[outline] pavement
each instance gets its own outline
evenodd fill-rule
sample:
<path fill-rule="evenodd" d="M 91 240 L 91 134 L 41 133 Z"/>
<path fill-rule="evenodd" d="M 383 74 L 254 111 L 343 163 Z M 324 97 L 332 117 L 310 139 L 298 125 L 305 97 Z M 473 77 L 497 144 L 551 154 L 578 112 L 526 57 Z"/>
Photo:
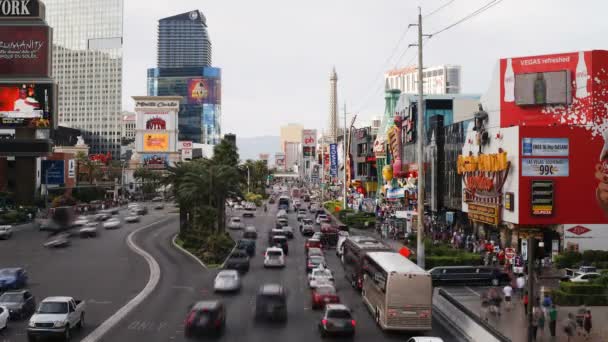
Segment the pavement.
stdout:
<path fill-rule="evenodd" d="M 135 236 L 135 242 L 158 261 L 161 271 L 160 283 L 149 297 L 106 335 L 100 340 L 105 342 L 116 341 L 186 341 L 183 334 L 183 325 L 190 304 L 202 299 L 221 298 L 227 307 L 227 322 L 225 334 L 216 340 L 223 341 L 248 341 L 255 342 L 273 341 L 308 342 L 320 339 L 316 326 L 322 311 L 312 311 L 305 268 L 304 239 L 299 233 L 295 214 L 290 213 L 289 222 L 296 232 L 294 239 L 290 241 L 290 253 L 287 258 L 287 266 L 283 269 L 264 269 L 262 256 L 267 246 L 267 234 L 275 225 L 276 205 L 271 205 L 268 213 L 258 210 L 255 218 L 243 218 L 245 225 L 253 225 L 258 229 L 257 251 L 251 262 L 250 270 L 243 278 L 243 287 L 240 293 L 232 295 L 215 295 L 212 288 L 213 280 L 218 271 L 213 269 L 206 270 L 198 262 L 174 247 L 170 241 L 178 231 L 177 223 L 155 227 Z M 342 267 L 333 250 L 328 250 L 325 255 L 336 280 L 336 286 L 342 302 L 353 309 L 357 325 L 356 341 L 405 341 L 410 336 L 402 334 L 384 333 L 379 329 L 363 304 L 360 296 L 345 280 Z M 288 289 L 288 322 L 284 325 L 268 325 L 253 323 L 255 296 L 260 285 L 272 282 L 278 282 Z M 454 340 L 439 322 L 433 321 L 434 330 L 429 335 L 442 337 L 446 342 Z M 238 238 L 242 232 L 232 231 L 233 237 Z M 231 213 L 240 216 L 240 212 Z"/>
<path fill-rule="evenodd" d="M 15 229 L 12 238 L 8 240 L 0 240 L 0 268 L 17 266 L 26 268 L 29 276 L 28 288 L 39 301 L 48 296 L 59 295 L 72 296 L 79 299 L 84 299 L 87 303 L 85 328 L 79 331 L 74 331 L 73 341 L 81 340 L 143 289 L 149 279 L 149 267 L 143 259 L 129 249 L 125 242 L 127 235 L 136 229 L 157 222 L 161 225 L 177 220 L 177 215 L 167 215 L 173 208 L 157 211 L 150 209 L 149 214 L 142 217 L 141 222 L 133 224 L 124 224 L 120 229 L 112 230 L 99 229 L 99 237 L 92 239 L 71 238 L 71 246 L 61 249 L 49 249 L 42 246 L 49 233 L 38 231 L 33 224 L 22 225 Z M 27 320 L 9 322 L 9 328 L 0 334 L 0 342 L 26 341 Z M 124 216 L 127 211 L 121 210 L 120 217 Z"/>

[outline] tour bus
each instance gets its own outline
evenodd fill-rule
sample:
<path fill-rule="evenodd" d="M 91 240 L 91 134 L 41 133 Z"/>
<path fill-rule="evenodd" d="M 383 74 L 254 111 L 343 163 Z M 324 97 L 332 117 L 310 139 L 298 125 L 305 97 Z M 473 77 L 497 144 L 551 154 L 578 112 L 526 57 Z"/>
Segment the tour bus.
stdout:
<path fill-rule="evenodd" d="M 349 236 L 343 244 L 343 253 L 341 258 L 345 272 L 345 276 L 353 288 L 360 290 L 362 289 L 363 271 L 362 267 L 363 263 L 363 258 L 367 252 L 378 251 L 393 251 L 390 247 L 372 237 L 364 236 Z"/>
<path fill-rule="evenodd" d="M 430 273 L 421 268 L 413 262 L 396 252 L 371 252 L 366 254 L 363 265 L 364 271 L 362 294 L 363 301 L 372 314 L 380 328 L 384 330 L 417 331 L 432 331 L 432 281 Z"/>
<path fill-rule="evenodd" d="M 285 196 L 281 196 L 278 201 L 278 208 L 281 209 L 286 210 L 284 211 L 289 212 L 289 204 L 290 200 L 289 197 Z"/>

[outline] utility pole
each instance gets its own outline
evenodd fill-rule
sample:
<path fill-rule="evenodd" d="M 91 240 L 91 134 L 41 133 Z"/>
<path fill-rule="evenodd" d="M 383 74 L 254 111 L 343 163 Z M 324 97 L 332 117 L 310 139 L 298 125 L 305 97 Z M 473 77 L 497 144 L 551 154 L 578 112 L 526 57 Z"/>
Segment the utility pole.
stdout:
<path fill-rule="evenodd" d="M 322 161 L 321 166 L 321 183 L 320 181 L 321 189 L 321 203 L 325 202 L 324 201 L 325 195 L 324 185 L 325 177 L 325 173 L 324 168 L 325 170 L 325 150 L 324 152 L 325 138 L 324 133 L 322 134 L 321 153 L 321 157 Z"/>
<path fill-rule="evenodd" d="M 344 103 L 344 118 L 343 141 L 343 209 L 347 209 L 347 186 L 346 181 L 347 179 L 346 174 L 347 152 L 347 140 L 346 136 L 347 132 L 346 119 L 347 114 L 346 111 L 346 103 Z"/>
<path fill-rule="evenodd" d="M 534 341 L 532 324 L 533 322 L 533 308 L 536 303 L 535 284 L 535 251 L 537 242 L 532 233 L 528 238 L 527 248 L 528 248 L 527 256 L 528 258 L 528 281 L 527 285 L 528 297 L 528 305 L 526 314 L 528 319 L 528 341 Z"/>

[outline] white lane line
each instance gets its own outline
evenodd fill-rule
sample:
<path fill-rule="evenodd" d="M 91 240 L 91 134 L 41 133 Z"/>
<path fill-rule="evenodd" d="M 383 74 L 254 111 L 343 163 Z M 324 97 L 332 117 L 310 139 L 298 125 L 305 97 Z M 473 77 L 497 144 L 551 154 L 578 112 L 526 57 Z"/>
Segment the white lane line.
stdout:
<path fill-rule="evenodd" d="M 465 288 L 472 292 L 474 294 L 478 296 L 481 296 L 481 294 L 475 291 L 471 288 L 469 286 L 465 286 Z"/>
<path fill-rule="evenodd" d="M 139 232 L 161 223 L 170 219 L 171 218 L 165 218 L 165 219 L 154 222 L 139 228 L 130 233 L 126 239 L 128 247 L 136 253 L 142 256 L 147 261 L 150 271 L 150 277 L 144 289 L 126 304 L 106 320 L 99 326 L 82 340 L 80 342 L 94 342 L 100 340 L 102 336 L 119 323 L 123 319 L 149 295 L 154 290 L 158 283 L 160 278 L 160 268 L 158 262 L 148 253 L 142 249 L 133 242 L 133 236 Z"/>

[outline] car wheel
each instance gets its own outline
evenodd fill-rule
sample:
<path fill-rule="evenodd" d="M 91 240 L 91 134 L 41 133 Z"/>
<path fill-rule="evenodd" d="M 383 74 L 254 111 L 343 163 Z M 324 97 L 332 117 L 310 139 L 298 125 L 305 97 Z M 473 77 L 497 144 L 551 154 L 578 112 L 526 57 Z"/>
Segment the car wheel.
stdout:
<path fill-rule="evenodd" d="M 376 308 L 375 319 L 375 320 L 379 327 L 380 325 L 380 312 L 378 308 Z"/>
<path fill-rule="evenodd" d="M 67 326 L 66 327 L 64 332 L 64 336 L 63 340 L 65 341 L 69 341 L 71 338 L 70 329 L 69 325 Z"/>
<path fill-rule="evenodd" d="M 82 329 L 85 325 L 85 317 L 83 312 L 80 316 L 80 319 L 78 325 L 77 324 L 78 329 Z"/>

